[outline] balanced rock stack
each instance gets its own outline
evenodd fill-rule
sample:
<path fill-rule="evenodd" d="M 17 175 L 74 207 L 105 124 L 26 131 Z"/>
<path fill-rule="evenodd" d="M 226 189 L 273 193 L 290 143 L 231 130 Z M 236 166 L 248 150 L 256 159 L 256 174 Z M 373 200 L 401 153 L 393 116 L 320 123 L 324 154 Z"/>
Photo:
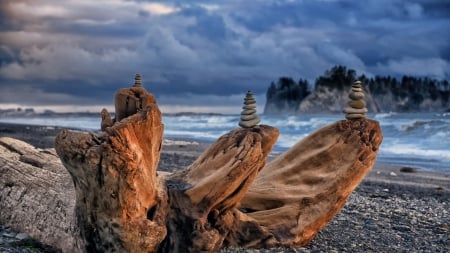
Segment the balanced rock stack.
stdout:
<path fill-rule="evenodd" d="M 135 81 L 134 85 L 132 86 L 137 87 L 143 86 L 142 85 L 142 80 L 140 74 L 136 74 L 134 79 Z"/>
<path fill-rule="evenodd" d="M 349 95 L 349 99 L 348 105 L 343 111 L 345 114 L 346 119 L 350 120 L 353 119 L 358 119 L 365 118 L 368 110 L 367 111 L 366 105 L 364 99 L 365 96 L 360 81 L 355 81 L 352 87 L 351 91 Z"/>
<path fill-rule="evenodd" d="M 244 128 L 250 128 L 256 126 L 260 121 L 256 113 L 256 102 L 251 91 L 247 91 L 245 99 L 244 97 L 244 102 L 243 111 L 241 112 L 241 116 L 240 120 L 239 125 L 240 126 Z"/>

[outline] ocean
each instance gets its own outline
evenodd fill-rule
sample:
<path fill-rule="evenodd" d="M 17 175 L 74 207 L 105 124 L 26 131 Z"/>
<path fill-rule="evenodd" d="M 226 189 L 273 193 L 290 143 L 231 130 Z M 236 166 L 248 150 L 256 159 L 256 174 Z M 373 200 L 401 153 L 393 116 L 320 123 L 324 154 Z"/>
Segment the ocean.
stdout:
<path fill-rule="evenodd" d="M 368 118 L 374 119 L 380 122 L 384 137 L 378 155 L 377 162 L 381 162 L 414 167 L 420 170 L 435 171 L 450 173 L 450 113 L 384 113 L 380 114 L 369 114 Z M 180 114 L 182 115 L 163 115 L 164 131 L 164 137 L 168 139 L 186 139 L 213 142 L 222 135 L 233 129 L 238 127 L 239 115 Z M 303 114 L 294 116 L 284 115 L 261 115 L 261 124 L 271 125 L 278 128 L 280 132 L 279 138 L 274 148 L 274 152 L 281 153 L 303 138 L 321 127 L 345 118 L 343 114 Z M 90 131 L 98 131 L 100 127 L 100 116 L 52 116 L 46 117 L 0 117 L 0 122 L 78 128 Z"/>

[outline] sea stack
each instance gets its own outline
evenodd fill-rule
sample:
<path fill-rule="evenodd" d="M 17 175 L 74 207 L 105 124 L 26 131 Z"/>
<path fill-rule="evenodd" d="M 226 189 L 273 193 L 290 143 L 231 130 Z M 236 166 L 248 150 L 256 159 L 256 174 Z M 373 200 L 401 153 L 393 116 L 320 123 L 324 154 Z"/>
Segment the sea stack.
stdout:
<path fill-rule="evenodd" d="M 243 111 L 241 112 L 241 116 L 240 120 L 239 125 L 240 126 L 244 128 L 250 128 L 256 126 L 260 121 L 260 120 L 256 113 L 256 102 L 251 91 L 247 91 L 245 99 L 244 97 L 244 102 Z"/>
<path fill-rule="evenodd" d="M 132 86 L 135 87 L 141 87 L 142 85 L 142 81 L 141 76 L 140 74 L 136 74 L 134 79 L 135 81 L 134 85 Z"/>
<path fill-rule="evenodd" d="M 345 114 L 346 119 L 350 120 L 355 119 L 359 119 L 366 118 L 366 114 L 368 110 L 367 110 L 365 101 L 364 100 L 365 94 L 364 96 L 363 90 L 361 85 L 361 81 L 355 81 L 353 85 L 352 86 L 351 91 L 349 95 L 349 99 L 348 105 L 343 111 Z"/>

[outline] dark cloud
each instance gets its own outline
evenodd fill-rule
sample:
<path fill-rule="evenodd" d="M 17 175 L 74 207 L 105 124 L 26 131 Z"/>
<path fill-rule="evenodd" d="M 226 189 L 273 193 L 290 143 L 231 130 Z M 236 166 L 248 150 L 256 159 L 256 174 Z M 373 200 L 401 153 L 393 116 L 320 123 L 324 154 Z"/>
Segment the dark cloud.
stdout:
<path fill-rule="evenodd" d="M 28 104 L 48 104 L 70 103 L 97 104 L 110 103 L 114 90 L 132 83 L 134 74 L 141 73 L 146 87 L 166 104 L 189 105 L 234 103 L 249 88 L 262 97 L 269 83 L 282 75 L 312 80 L 334 65 L 341 64 L 367 75 L 419 75 L 449 80 L 450 73 L 450 46 L 447 41 L 450 36 L 450 5 L 448 1 L 426 0 L 373 0 L 363 1 L 337 0 L 297 1 L 293 0 L 217 1 L 134 1 L 114 0 L 94 2 L 72 0 L 55 2 L 49 1 L 3 0 L 0 6 L 0 104 L 20 101 L 20 95 L 13 95 L 15 89 L 22 94 L 35 94 L 34 98 L 26 100 Z"/>

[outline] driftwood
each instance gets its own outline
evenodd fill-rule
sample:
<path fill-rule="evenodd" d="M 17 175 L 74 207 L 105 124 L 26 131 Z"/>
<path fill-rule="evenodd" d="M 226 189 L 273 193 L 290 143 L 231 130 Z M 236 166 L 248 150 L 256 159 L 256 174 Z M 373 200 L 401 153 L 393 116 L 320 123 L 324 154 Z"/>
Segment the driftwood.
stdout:
<path fill-rule="evenodd" d="M 29 233 L 35 239 L 61 249 L 65 252 L 80 252 L 83 244 L 75 220 L 75 192 L 71 177 L 62 164 L 54 149 L 38 149 L 22 141 L 6 137 L 0 137 L 0 224 L 10 226 L 16 230 Z"/>
<path fill-rule="evenodd" d="M 256 247 L 297 246 L 307 244 L 328 221 L 342 208 L 348 196 L 373 166 L 382 137 L 380 126 L 376 121 L 365 119 L 339 121 L 322 128 L 302 140 L 282 155 L 265 165 L 265 160 L 278 136 L 278 129 L 264 125 L 233 130 L 221 137 L 188 168 L 173 174 L 160 173 L 156 171 L 160 153 L 163 131 L 160 112 L 156 103 L 147 93 L 132 93 L 126 90 L 116 94 L 116 109 L 122 110 L 121 119 L 112 120 L 105 110 L 101 116 L 111 122 L 102 124 L 104 132 L 99 135 L 88 133 L 68 131 L 61 132 L 56 139 L 56 151 L 72 177 L 76 196 L 75 212 L 77 226 L 73 226 L 73 221 L 66 222 L 68 237 L 73 236 L 74 252 L 81 248 L 85 252 L 211 252 L 226 246 Z M 10 163 L 8 158 L 2 158 L 0 165 L 2 170 L 21 165 Z M 72 203 L 66 200 L 63 212 L 73 215 Z M 133 110 L 123 109 L 128 102 L 133 100 Z M 2 176 L 0 183 L 15 179 Z M 117 99 L 121 95 L 133 97 L 126 99 Z M 58 210 L 49 210 L 49 218 Z M 0 216 L 2 222 L 6 219 Z"/>

